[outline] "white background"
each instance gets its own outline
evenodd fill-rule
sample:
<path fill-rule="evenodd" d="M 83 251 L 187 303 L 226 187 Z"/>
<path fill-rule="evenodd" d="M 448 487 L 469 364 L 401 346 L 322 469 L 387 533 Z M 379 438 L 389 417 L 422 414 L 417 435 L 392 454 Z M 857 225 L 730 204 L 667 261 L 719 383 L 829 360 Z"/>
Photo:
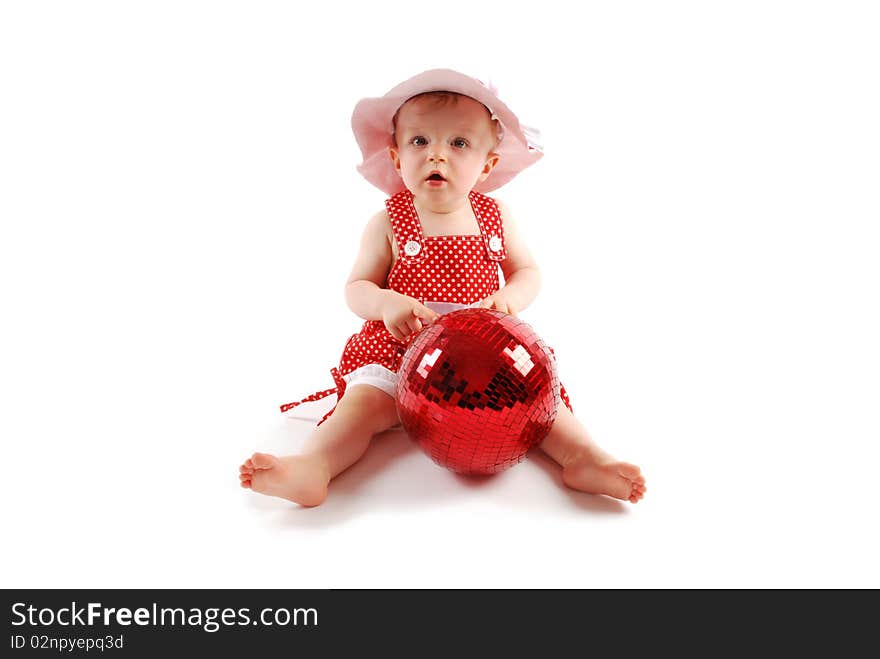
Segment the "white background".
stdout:
<path fill-rule="evenodd" d="M 871 2 L 477 2 L 440 3 L 146 2 L 5 2 L 0 9 L 0 334 L 3 541 L 0 581 L 3 587 L 579 587 L 878 587 L 877 493 L 880 393 L 878 222 L 880 215 L 880 20 Z M 554 464 L 539 454 L 496 477 L 472 482 L 437 467 L 398 431 L 382 436 L 363 461 L 334 481 L 326 505 L 309 510 L 240 489 L 237 466 L 256 448 L 293 452 L 313 422 L 283 418 L 277 405 L 333 385 L 328 370 L 361 321 L 345 307 L 342 291 L 364 222 L 385 199 L 354 171 L 360 157 L 348 124 L 354 103 L 434 66 L 454 68 L 494 83 L 522 120 L 543 132 L 546 157 L 495 194 L 513 207 L 545 275 L 543 293 L 522 315 L 556 351 L 576 412 L 606 449 L 643 467 L 650 490 L 638 506 L 566 491 Z"/>

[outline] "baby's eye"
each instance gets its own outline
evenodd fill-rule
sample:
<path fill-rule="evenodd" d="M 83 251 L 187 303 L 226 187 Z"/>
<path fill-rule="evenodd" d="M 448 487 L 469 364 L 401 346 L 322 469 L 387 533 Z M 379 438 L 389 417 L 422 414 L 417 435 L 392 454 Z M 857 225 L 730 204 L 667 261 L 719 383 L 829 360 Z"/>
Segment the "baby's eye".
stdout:
<path fill-rule="evenodd" d="M 422 136 L 414 136 L 409 142 L 415 146 L 425 146 L 428 142 L 426 138 Z"/>
<path fill-rule="evenodd" d="M 464 148 L 468 146 L 467 140 L 463 138 L 456 138 L 452 140 L 452 145 L 457 148 Z"/>

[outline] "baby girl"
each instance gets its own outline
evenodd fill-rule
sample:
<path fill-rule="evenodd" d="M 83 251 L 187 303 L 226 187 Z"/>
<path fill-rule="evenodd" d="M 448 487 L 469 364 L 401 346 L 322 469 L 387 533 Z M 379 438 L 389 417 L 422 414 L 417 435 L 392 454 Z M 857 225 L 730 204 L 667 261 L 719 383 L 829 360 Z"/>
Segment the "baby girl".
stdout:
<path fill-rule="evenodd" d="M 401 83 L 382 97 L 363 99 L 355 106 L 351 124 L 365 160 L 358 168 L 365 178 L 389 195 L 384 208 L 367 220 L 345 290 L 347 306 L 367 322 L 347 341 L 338 366 L 331 370 L 337 387 L 306 398 L 311 401 L 334 392 L 338 398 L 335 408 L 321 420 L 298 454 L 282 456 L 256 452 L 240 466 L 240 485 L 262 494 L 284 498 L 304 506 L 317 506 L 325 500 L 331 480 L 361 458 L 375 435 L 399 424 L 395 398 L 397 371 L 411 338 L 443 313 L 472 305 L 516 315 L 528 307 L 540 289 L 540 270 L 519 233 L 513 212 L 501 201 L 483 194 L 503 185 L 543 155 L 532 130 L 525 127 L 491 89 L 473 78 L 449 69 L 426 71 Z M 645 480 L 637 466 L 617 460 L 599 447 L 573 412 L 563 387 L 557 417 L 539 447 L 560 466 L 563 484 L 573 489 L 637 503 L 646 494 Z M 282 406 L 283 411 L 301 403 Z"/>

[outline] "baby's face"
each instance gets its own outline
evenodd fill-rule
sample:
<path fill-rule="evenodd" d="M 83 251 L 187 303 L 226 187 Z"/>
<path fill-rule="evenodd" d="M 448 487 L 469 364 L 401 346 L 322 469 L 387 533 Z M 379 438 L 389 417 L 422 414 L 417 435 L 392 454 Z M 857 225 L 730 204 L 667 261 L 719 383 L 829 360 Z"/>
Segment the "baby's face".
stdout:
<path fill-rule="evenodd" d="M 498 156 L 492 151 L 496 145 L 496 129 L 485 106 L 469 97 L 461 96 L 442 100 L 430 97 L 419 97 L 406 102 L 399 110 L 396 127 L 396 146 L 390 149 L 391 157 L 407 188 L 416 196 L 441 204 L 467 195 L 477 183 L 487 178 L 498 161 Z"/>

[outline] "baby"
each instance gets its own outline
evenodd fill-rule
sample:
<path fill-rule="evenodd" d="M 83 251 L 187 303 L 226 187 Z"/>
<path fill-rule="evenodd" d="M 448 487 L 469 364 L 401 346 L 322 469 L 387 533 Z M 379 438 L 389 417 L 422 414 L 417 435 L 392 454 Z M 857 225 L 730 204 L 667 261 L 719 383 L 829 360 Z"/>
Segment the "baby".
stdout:
<path fill-rule="evenodd" d="M 355 109 L 351 124 L 365 160 L 357 169 L 372 183 L 390 195 L 383 209 L 367 221 L 345 290 L 347 306 L 367 322 L 347 342 L 338 367 L 331 370 L 337 387 L 281 407 L 282 411 L 336 392 L 338 400 L 334 409 L 321 420 L 298 454 L 278 457 L 256 452 L 240 466 L 240 485 L 262 494 L 284 498 L 304 506 L 317 506 L 325 500 L 331 480 L 361 458 L 375 435 L 399 424 L 395 395 L 397 372 L 407 345 L 422 328 L 450 310 L 473 305 L 515 315 L 529 306 L 540 288 L 540 271 L 519 233 L 512 211 L 500 201 L 482 194 L 501 186 L 543 156 L 540 148 L 530 140 L 536 133 L 520 124 L 516 116 L 490 89 L 472 77 L 439 68 L 410 78 L 381 97 L 360 100 Z M 637 503 L 645 495 L 645 480 L 637 466 L 616 460 L 597 445 L 573 413 L 563 387 L 557 418 L 539 447 L 560 465 L 562 480 L 569 488 Z"/>

